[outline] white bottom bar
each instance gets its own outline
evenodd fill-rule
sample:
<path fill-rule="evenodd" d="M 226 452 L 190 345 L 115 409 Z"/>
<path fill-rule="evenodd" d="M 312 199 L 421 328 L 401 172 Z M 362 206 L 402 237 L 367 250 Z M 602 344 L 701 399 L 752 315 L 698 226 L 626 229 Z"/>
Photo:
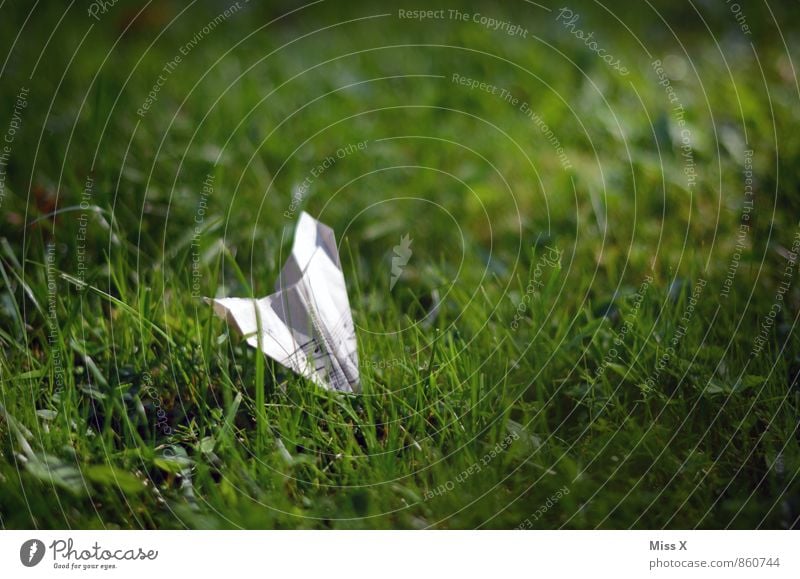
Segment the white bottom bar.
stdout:
<path fill-rule="evenodd" d="M 120 578 L 164 577 L 200 573 L 200 577 L 246 577 L 254 572 L 270 577 L 300 576 L 305 577 L 344 578 L 505 577 L 579 576 L 652 577 L 800 577 L 800 567 L 797 563 L 800 535 L 785 531 L 413 531 L 360 531 L 338 532 L 283 531 L 0 531 L 0 577 L 98 576 Z"/>

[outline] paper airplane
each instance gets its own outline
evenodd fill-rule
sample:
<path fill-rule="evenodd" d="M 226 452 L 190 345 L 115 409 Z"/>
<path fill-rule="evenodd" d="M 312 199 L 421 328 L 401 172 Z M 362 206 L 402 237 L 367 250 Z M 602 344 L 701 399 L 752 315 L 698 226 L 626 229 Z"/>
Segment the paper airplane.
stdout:
<path fill-rule="evenodd" d="M 326 389 L 359 393 L 360 388 L 357 345 L 353 321 L 333 230 L 302 211 L 296 230 L 291 254 L 280 274 L 275 286 L 275 293 L 259 299 L 241 298 L 205 299 L 214 306 L 215 313 L 244 336 L 250 346 L 261 349 L 267 356 Z"/>

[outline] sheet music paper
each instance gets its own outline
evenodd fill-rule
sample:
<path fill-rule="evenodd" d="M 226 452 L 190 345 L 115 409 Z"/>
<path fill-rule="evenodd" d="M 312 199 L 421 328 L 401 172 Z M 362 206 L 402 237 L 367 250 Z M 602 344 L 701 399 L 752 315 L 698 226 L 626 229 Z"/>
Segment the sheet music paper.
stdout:
<path fill-rule="evenodd" d="M 281 272 L 275 286 L 275 293 L 259 299 L 241 298 L 205 299 L 214 306 L 215 313 L 243 335 L 250 346 L 261 349 L 264 353 L 286 367 L 327 389 L 359 393 L 360 389 L 356 336 L 344 278 L 332 229 L 302 211 L 296 230 L 291 254 Z"/>

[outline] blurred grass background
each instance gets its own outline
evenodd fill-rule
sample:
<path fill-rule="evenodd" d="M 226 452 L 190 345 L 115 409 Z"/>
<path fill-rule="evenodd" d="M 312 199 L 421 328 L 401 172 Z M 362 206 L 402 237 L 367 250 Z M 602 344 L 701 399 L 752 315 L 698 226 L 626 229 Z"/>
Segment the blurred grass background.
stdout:
<path fill-rule="evenodd" d="M 789 3 L 746 8 L 747 35 L 724 2 L 661 3 L 613 8 L 586 1 L 569 5 L 582 29 L 628 68 L 625 76 L 607 65 L 556 18 L 560 4 L 450 2 L 431 8 L 483 14 L 527 29 L 524 39 L 471 21 L 399 19 L 397 10 L 428 9 L 401 3 L 254 3 L 218 1 L 140 3 L 121 1 L 92 17 L 84 7 L 5 2 L 0 9 L 2 130 L 9 126 L 20 89 L 28 92 L 6 166 L 0 251 L 0 437 L 0 522 L 5 527 L 261 527 L 302 528 L 397 527 L 792 527 L 798 522 L 798 295 L 794 275 L 785 276 L 798 226 L 797 29 Z M 211 315 L 198 296 L 270 294 L 301 207 L 336 230 L 359 336 L 364 397 L 342 398 L 323 393 L 258 356 Z M 736 248 L 744 209 L 746 150 L 753 150 L 753 205 L 743 246 Z M 396 288 L 388 289 L 394 247 L 408 233 L 413 255 Z M 651 62 L 660 59 L 685 113 L 681 127 Z M 454 74 L 506 89 L 519 104 L 452 82 Z M 754 348 L 784 280 L 789 284 L 761 351 Z M 562 145 L 569 169 L 545 133 L 519 109 L 527 102 Z M 366 141 L 315 177 L 316 167 L 340 148 Z M 688 129 L 695 183 L 687 182 L 683 129 Z M 542 514 L 542 506 L 564 487 L 569 490 Z M 736 270 L 727 297 L 721 293 L 733 263 Z M 562 255 L 556 267 L 546 257 L 553 247 Z"/>

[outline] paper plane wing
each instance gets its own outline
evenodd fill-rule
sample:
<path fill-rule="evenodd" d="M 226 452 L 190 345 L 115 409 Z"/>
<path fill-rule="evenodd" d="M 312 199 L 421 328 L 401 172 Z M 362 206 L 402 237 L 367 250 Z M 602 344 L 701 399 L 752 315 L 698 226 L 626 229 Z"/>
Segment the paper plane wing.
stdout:
<path fill-rule="evenodd" d="M 244 336 L 248 344 L 263 351 L 267 355 L 293 371 L 308 378 L 323 388 L 347 392 L 360 392 L 357 345 L 353 321 L 333 230 L 303 212 L 298 223 L 291 254 L 276 283 L 276 292 L 261 299 L 239 298 L 210 299 L 216 313 Z"/>

